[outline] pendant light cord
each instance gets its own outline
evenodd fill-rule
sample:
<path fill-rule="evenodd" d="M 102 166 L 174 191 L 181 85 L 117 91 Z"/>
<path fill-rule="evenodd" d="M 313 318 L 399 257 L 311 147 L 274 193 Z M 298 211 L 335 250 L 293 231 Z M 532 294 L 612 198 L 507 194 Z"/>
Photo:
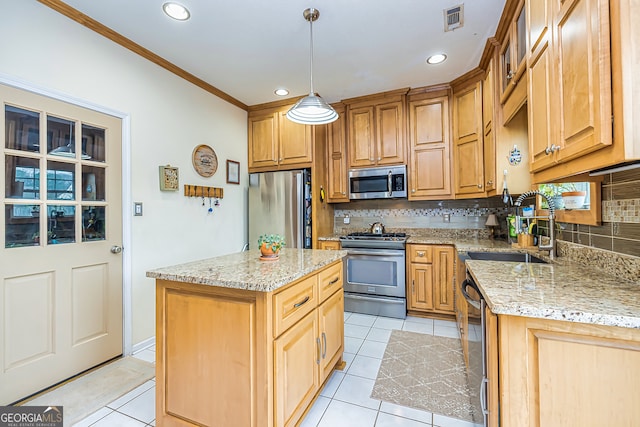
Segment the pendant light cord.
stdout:
<path fill-rule="evenodd" d="M 313 12 L 310 16 L 309 20 L 310 26 L 310 95 L 312 96 L 314 95 L 313 82 L 313 23 L 314 19 L 313 16 Z"/>

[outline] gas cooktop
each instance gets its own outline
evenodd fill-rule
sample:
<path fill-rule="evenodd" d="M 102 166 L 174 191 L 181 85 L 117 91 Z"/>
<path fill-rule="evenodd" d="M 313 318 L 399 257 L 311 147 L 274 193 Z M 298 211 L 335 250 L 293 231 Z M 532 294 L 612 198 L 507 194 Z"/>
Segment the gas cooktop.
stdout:
<path fill-rule="evenodd" d="M 404 249 L 404 246 L 408 237 L 405 233 L 387 233 L 379 234 L 367 232 L 354 232 L 340 238 L 341 246 L 344 248 L 371 248 Z"/>
<path fill-rule="evenodd" d="M 367 232 L 354 232 L 340 238 L 342 239 L 347 239 L 356 240 L 361 239 L 384 240 L 402 240 L 407 238 L 406 233 L 384 233 L 380 234 Z"/>

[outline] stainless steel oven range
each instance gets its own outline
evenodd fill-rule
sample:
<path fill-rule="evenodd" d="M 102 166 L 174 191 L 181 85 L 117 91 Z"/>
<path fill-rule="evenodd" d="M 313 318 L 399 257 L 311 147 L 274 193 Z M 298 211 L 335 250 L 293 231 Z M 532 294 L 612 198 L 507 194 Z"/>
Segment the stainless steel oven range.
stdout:
<path fill-rule="evenodd" d="M 341 247 L 348 252 L 344 266 L 344 273 L 345 311 L 405 319 L 406 315 L 405 258 L 405 247 L 407 236 L 403 233 L 386 233 L 382 234 L 368 233 L 352 233 L 340 238 Z"/>

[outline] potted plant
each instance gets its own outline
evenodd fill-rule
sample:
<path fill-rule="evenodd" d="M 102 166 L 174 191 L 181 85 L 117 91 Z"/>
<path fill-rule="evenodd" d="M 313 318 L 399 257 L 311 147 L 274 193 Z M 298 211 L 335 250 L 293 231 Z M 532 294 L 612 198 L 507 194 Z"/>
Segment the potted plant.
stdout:
<path fill-rule="evenodd" d="M 258 244 L 262 255 L 260 258 L 264 260 L 273 260 L 278 259 L 280 250 L 285 245 L 285 241 L 284 237 L 276 234 L 265 234 L 260 236 L 259 235 Z"/>
<path fill-rule="evenodd" d="M 587 193 L 586 191 L 580 190 L 577 187 L 575 183 L 567 183 L 562 185 L 562 190 L 561 194 L 563 201 L 565 209 L 579 209 L 583 207 Z"/>

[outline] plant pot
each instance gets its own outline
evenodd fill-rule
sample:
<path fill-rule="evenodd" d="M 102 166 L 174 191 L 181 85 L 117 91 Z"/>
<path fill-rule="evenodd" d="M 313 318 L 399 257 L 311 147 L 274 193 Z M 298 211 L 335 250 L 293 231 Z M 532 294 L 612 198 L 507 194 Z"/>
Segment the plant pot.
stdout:
<path fill-rule="evenodd" d="M 260 259 L 265 260 L 275 260 L 279 258 L 279 254 L 280 250 L 279 249 L 274 252 L 269 245 L 268 247 L 264 242 L 260 247 L 261 256 Z"/>
<path fill-rule="evenodd" d="M 581 209 L 584 203 L 586 196 L 586 191 L 571 191 L 569 192 L 563 192 L 562 197 L 565 209 Z"/>

